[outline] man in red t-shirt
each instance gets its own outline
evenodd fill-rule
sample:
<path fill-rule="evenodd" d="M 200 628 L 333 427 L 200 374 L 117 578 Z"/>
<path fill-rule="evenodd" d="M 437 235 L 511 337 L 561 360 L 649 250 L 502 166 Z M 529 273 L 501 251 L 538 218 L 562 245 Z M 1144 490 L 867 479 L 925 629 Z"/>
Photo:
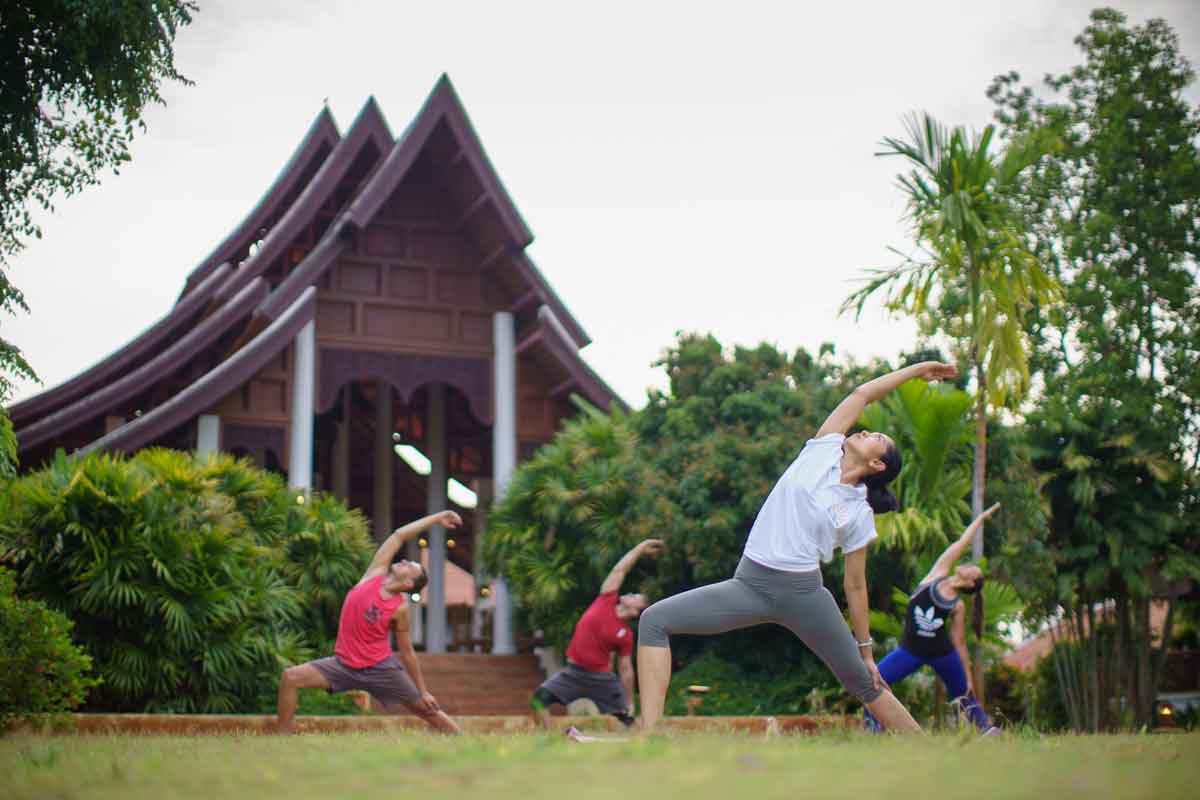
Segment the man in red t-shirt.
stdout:
<path fill-rule="evenodd" d="M 381 707 L 394 714 L 404 708 L 425 720 L 434 729 L 446 733 L 461 734 L 460 729 L 439 707 L 435 698 L 428 692 L 412 645 L 406 599 L 410 593 L 419 591 L 427 584 L 428 576 L 421 564 L 402 558 L 392 563 L 403 544 L 436 524 L 451 530 L 462 524 L 458 513 L 447 510 L 428 516 L 395 530 L 379 548 L 359 583 L 348 592 L 342 607 L 334 655 L 289 668 L 283 672 L 278 691 L 278 731 L 290 734 L 298 700 L 298 688 L 322 688 L 332 693 L 356 689 L 367 691 Z M 396 653 L 392 652 L 388 636 L 390 628 L 395 634 Z"/>
<path fill-rule="evenodd" d="M 647 539 L 628 552 L 613 568 L 601 586 L 600 593 L 585 612 L 576 627 L 567 651 L 567 667 L 550 678 L 535 690 L 531 702 L 537 720 L 545 729 L 550 727 L 549 705 L 557 704 L 566 705 L 580 697 L 594 701 L 601 713 L 614 715 L 627 726 L 633 723 L 633 693 L 634 673 L 632 662 L 633 635 L 627 621 L 637 618 L 648 603 L 642 594 L 617 595 L 626 574 L 642 555 L 658 555 L 664 547 L 661 540 Z M 610 667 L 614 651 L 618 656 L 619 680 Z"/>

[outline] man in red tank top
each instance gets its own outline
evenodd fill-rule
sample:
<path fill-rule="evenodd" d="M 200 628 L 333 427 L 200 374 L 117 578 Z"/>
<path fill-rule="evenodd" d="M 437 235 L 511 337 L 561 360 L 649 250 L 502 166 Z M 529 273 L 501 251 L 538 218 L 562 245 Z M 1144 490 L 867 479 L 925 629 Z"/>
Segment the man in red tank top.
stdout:
<path fill-rule="evenodd" d="M 462 521 L 457 513 L 447 510 L 428 516 L 395 530 L 379 548 L 359 583 L 348 592 L 341 611 L 334 656 L 313 661 L 286 669 L 282 675 L 278 692 L 278 731 L 290 734 L 301 688 L 322 688 L 334 693 L 355 689 L 366 691 L 382 707 L 393 714 L 405 709 L 425 720 L 434 729 L 446 733 L 460 734 L 458 726 L 439 707 L 435 698 L 428 692 L 412 645 L 406 599 L 410 593 L 420 591 L 429 579 L 421 564 L 403 559 L 393 562 L 403 544 L 436 524 L 451 530 L 460 526 Z M 390 628 L 395 634 L 397 651 L 393 654 L 388 636 Z"/>
<path fill-rule="evenodd" d="M 551 727 L 548 706 L 555 704 L 567 705 L 577 699 L 586 698 L 595 702 L 601 713 L 614 715 L 626 725 L 632 724 L 634 679 L 632 660 L 633 635 L 627 622 L 636 618 L 648 604 L 643 594 L 618 595 L 618 591 L 627 573 L 642 555 L 657 555 L 664 549 L 661 540 L 648 539 L 631 549 L 613 568 L 601 586 L 600 593 L 585 612 L 576 627 L 567 651 L 567 667 L 550 678 L 535 690 L 531 702 L 537 721 L 545 728 Z M 619 680 L 610 667 L 614 651 L 618 656 Z"/>

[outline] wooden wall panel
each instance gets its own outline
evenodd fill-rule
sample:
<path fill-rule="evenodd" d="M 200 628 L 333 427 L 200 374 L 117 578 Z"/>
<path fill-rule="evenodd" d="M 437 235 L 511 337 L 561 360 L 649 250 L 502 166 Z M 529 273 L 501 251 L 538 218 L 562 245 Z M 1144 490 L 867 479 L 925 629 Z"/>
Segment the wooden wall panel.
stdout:
<path fill-rule="evenodd" d="M 436 296 L 440 301 L 457 305 L 474 306 L 481 306 L 483 302 L 483 295 L 482 282 L 478 273 L 445 271 L 438 273 L 436 277 L 437 289 Z"/>
<path fill-rule="evenodd" d="M 459 316 L 459 336 L 463 344 L 483 346 L 491 349 L 493 338 L 493 324 L 491 314 L 461 312 Z"/>
<path fill-rule="evenodd" d="M 273 378 L 268 379 L 256 378 L 249 383 L 249 399 L 247 411 L 253 416 L 268 418 L 287 415 L 287 381 Z"/>
<path fill-rule="evenodd" d="M 317 312 L 317 326 L 323 333 L 348 335 L 354 333 L 354 304 L 350 302 L 318 299 Z"/>
<path fill-rule="evenodd" d="M 402 229 L 393 225 L 376 225 L 369 226 L 362 240 L 362 245 L 366 254 L 376 256 L 391 256 L 396 257 L 405 255 L 405 237 Z"/>
<path fill-rule="evenodd" d="M 426 309 L 400 308 L 366 303 L 363 307 L 363 334 L 368 337 L 401 341 L 412 339 L 420 339 L 430 341 L 448 341 L 451 337 L 451 312 Z"/>
<path fill-rule="evenodd" d="M 450 231 L 433 229 L 423 230 L 413 230 L 411 234 L 411 258 L 416 261 L 430 264 L 443 269 L 461 269 L 463 248 L 458 235 Z"/>
<path fill-rule="evenodd" d="M 433 209 L 427 201 L 424 189 L 409 182 L 404 182 L 396 190 L 383 208 L 380 216 L 403 222 L 421 224 L 430 222 L 434 219 Z"/>
<path fill-rule="evenodd" d="M 336 269 L 338 277 L 337 288 L 340 292 L 375 296 L 380 293 L 380 268 L 378 264 L 368 263 L 352 263 L 340 263 Z"/>
<path fill-rule="evenodd" d="M 387 294 L 398 299 L 425 301 L 428 297 L 428 272 L 425 268 L 401 266 L 395 266 L 388 269 L 388 283 Z"/>
<path fill-rule="evenodd" d="M 278 424 L 287 422 L 289 418 L 289 379 L 286 371 L 288 347 L 243 385 L 223 398 L 206 412 L 220 415 L 223 424 L 232 421 L 249 424 L 270 423 Z"/>

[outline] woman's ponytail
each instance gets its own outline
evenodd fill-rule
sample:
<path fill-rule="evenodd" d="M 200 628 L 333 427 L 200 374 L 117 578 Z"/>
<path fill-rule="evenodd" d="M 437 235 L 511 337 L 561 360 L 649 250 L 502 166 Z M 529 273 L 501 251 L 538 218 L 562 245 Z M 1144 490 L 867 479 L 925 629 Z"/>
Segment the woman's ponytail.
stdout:
<path fill-rule="evenodd" d="M 892 512 L 898 510 L 899 506 L 899 502 L 895 495 L 884 486 L 874 485 L 868 485 L 867 501 L 872 510 L 876 514 L 882 514 Z"/>
<path fill-rule="evenodd" d="M 899 500 L 887 487 L 901 471 L 902 462 L 899 450 L 892 443 L 884 453 L 881 459 L 885 465 L 885 469 L 862 480 L 867 489 L 867 502 L 875 514 L 889 513 L 899 509 Z"/>

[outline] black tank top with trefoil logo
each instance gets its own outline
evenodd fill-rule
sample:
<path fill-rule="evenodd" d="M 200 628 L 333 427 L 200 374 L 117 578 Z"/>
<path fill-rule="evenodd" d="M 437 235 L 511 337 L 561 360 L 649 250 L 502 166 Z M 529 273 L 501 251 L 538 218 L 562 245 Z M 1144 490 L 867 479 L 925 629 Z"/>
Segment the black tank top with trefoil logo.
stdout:
<path fill-rule="evenodd" d="M 904 632 L 900 643 L 903 648 L 916 656 L 924 658 L 935 658 L 947 654 L 953 650 L 953 644 L 949 636 L 950 618 L 960 599 L 947 600 L 935 590 L 943 578 L 922 585 L 911 595 L 906 612 Z"/>

